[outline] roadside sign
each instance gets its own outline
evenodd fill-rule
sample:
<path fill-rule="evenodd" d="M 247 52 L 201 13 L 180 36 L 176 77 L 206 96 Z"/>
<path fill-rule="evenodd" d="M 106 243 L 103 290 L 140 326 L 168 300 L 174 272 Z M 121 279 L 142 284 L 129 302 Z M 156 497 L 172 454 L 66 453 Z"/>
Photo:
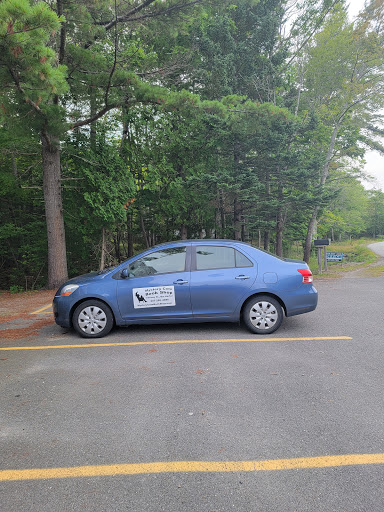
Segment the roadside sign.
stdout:
<path fill-rule="evenodd" d="M 330 262 L 342 262 L 343 260 L 343 253 L 331 252 L 327 252 L 327 261 Z"/>

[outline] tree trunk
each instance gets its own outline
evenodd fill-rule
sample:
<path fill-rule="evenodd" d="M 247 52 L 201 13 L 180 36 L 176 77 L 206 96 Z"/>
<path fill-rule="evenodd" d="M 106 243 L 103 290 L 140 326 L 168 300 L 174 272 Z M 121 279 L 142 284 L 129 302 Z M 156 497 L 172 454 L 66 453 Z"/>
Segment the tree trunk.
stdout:
<path fill-rule="evenodd" d="M 265 176 L 265 204 L 268 205 L 270 200 L 270 174 L 268 170 L 267 169 Z M 269 226 L 265 229 L 263 237 L 263 244 L 264 250 L 269 251 L 270 249 L 270 230 Z M 269 222 L 270 218 L 270 214 L 267 208 L 267 216 L 266 220 Z"/>
<path fill-rule="evenodd" d="M 264 231 L 263 246 L 263 247 L 265 251 L 269 251 L 270 249 L 270 233 L 269 229 L 267 229 Z"/>
<path fill-rule="evenodd" d="M 127 211 L 127 245 L 128 243 L 127 252 L 127 256 L 128 258 L 132 257 L 134 253 L 133 248 L 133 228 L 132 213 Z"/>
<path fill-rule="evenodd" d="M 221 231 L 220 236 L 223 240 L 225 237 L 225 215 L 224 204 L 223 191 L 221 188 L 219 191 L 219 203 L 220 217 Z"/>
<path fill-rule="evenodd" d="M 241 240 L 241 218 L 242 208 L 240 202 L 235 194 L 233 205 L 233 236 L 234 240 Z M 234 169 L 235 177 L 239 172 L 240 159 L 240 155 L 239 142 L 235 142 L 234 149 Z"/>
<path fill-rule="evenodd" d="M 181 226 L 180 232 L 180 236 L 181 240 L 187 240 L 187 229 L 184 223 Z"/>
<path fill-rule="evenodd" d="M 146 247 L 148 249 L 150 248 L 150 244 L 147 232 L 145 227 L 143 215 L 140 212 L 140 223 L 142 231 L 143 236 L 145 241 Z"/>
<path fill-rule="evenodd" d="M 105 262 L 106 248 L 106 244 L 105 229 L 103 225 L 102 232 L 102 241 L 101 250 L 100 265 L 99 270 L 103 270 L 105 267 Z"/>
<path fill-rule="evenodd" d="M 97 110 L 96 99 L 96 95 L 95 88 L 91 85 L 89 89 L 90 101 L 90 116 L 91 118 L 96 114 Z M 92 151 L 96 152 L 97 142 L 96 121 L 90 123 L 90 146 L 92 150 Z"/>
<path fill-rule="evenodd" d="M 307 233 L 304 248 L 304 260 L 307 264 L 309 262 L 311 251 L 312 241 L 315 225 L 316 227 L 317 215 L 319 210 L 319 206 L 316 206 L 313 211 L 312 216 L 307 229 Z"/>
<path fill-rule="evenodd" d="M 121 254 L 121 232 L 120 227 L 117 227 L 115 233 L 113 237 L 115 254 L 115 259 L 117 262 L 121 262 L 122 259 Z"/>
<path fill-rule="evenodd" d="M 294 116 L 297 117 L 300 104 L 301 95 L 302 87 L 303 89 L 304 75 L 304 63 L 302 59 L 300 63 L 299 61 L 299 67 L 300 71 L 298 89 L 296 104 Z"/>
<path fill-rule="evenodd" d="M 241 240 L 241 206 L 238 201 L 236 196 L 233 205 L 233 225 L 234 227 L 233 232 L 233 236 L 234 240 Z"/>
<path fill-rule="evenodd" d="M 282 257 L 283 255 L 283 237 L 284 221 L 282 208 L 280 206 L 277 216 L 276 237 L 276 255 Z"/>
<path fill-rule="evenodd" d="M 11 156 L 12 166 L 13 177 L 14 176 L 16 180 L 19 178 L 17 165 L 17 161 L 15 156 L 12 152 Z"/>
<path fill-rule="evenodd" d="M 283 234 L 287 216 L 285 211 L 284 213 L 284 197 L 282 183 L 278 183 L 278 194 L 279 206 L 277 214 L 276 233 L 276 250 L 275 248 L 276 255 L 282 257 L 283 255 Z"/>
<path fill-rule="evenodd" d="M 60 150 L 58 138 L 51 137 L 46 134 L 41 134 L 42 150 L 43 183 L 48 249 L 48 289 L 56 289 L 68 279 L 66 252 L 65 230 L 62 204 L 61 185 Z"/>

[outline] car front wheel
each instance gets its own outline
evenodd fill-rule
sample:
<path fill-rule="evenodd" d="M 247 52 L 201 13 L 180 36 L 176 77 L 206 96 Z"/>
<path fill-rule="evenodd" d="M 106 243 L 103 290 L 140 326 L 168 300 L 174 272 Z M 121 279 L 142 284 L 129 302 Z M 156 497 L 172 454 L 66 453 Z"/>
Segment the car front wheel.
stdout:
<path fill-rule="evenodd" d="M 113 326 L 113 315 L 111 309 L 103 302 L 96 300 L 89 300 L 82 303 L 75 309 L 72 320 L 73 326 L 78 333 L 83 337 L 88 338 L 99 338 L 108 334 Z"/>
<path fill-rule="evenodd" d="M 244 308 L 243 313 L 243 320 L 249 330 L 254 333 L 259 334 L 269 334 L 277 330 L 280 326 L 283 320 L 283 310 L 279 302 L 273 298 L 265 295 L 261 295 L 249 299 Z"/>

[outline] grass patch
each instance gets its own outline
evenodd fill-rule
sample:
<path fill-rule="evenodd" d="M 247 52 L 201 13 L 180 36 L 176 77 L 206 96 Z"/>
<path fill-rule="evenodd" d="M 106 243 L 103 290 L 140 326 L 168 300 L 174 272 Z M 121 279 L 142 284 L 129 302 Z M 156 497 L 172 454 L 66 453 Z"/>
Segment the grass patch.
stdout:
<path fill-rule="evenodd" d="M 366 248 L 368 244 L 377 242 L 379 240 L 365 239 L 359 239 L 342 242 L 332 242 L 330 246 L 327 247 L 327 252 L 342 252 L 344 255 L 343 262 L 335 263 L 328 263 L 328 269 L 325 273 L 324 268 L 320 276 L 318 268 L 317 252 L 314 252 L 311 257 L 309 265 L 314 275 L 325 278 L 338 277 L 347 272 L 357 270 L 371 264 L 376 262 L 380 257 L 374 253 L 370 249 Z M 374 267 L 372 269 L 373 275 L 381 275 L 381 271 L 375 270 L 383 267 Z"/>
<path fill-rule="evenodd" d="M 378 277 L 383 275 L 384 273 L 384 266 L 373 266 L 368 268 L 367 267 L 366 272 L 367 276 L 372 277 Z"/>

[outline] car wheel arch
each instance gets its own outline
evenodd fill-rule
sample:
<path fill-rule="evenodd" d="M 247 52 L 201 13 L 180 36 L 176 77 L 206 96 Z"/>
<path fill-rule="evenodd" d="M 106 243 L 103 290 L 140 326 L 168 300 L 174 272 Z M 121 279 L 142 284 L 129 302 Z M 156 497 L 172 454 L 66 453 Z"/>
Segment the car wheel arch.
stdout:
<path fill-rule="evenodd" d="M 69 317 L 70 319 L 71 326 L 73 329 L 73 316 L 75 311 L 77 307 L 83 303 L 91 300 L 95 300 L 103 303 L 107 306 L 108 306 L 111 311 L 113 319 L 114 326 L 116 326 L 116 315 L 113 306 L 110 304 L 104 299 L 103 298 L 90 296 L 91 297 L 85 297 L 77 301 L 71 308 Z"/>
<path fill-rule="evenodd" d="M 264 291 L 260 291 L 248 296 L 243 302 L 240 311 L 239 318 L 242 319 L 243 317 L 243 313 L 245 306 L 251 299 L 255 299 L 259 296 L 267 296 L 272 298 L 278 301 L 283 310 L 285 317 L 287 317 L 287 310 L 285 304 L 281 298 L 277 295 L 273 293 Z"/>

